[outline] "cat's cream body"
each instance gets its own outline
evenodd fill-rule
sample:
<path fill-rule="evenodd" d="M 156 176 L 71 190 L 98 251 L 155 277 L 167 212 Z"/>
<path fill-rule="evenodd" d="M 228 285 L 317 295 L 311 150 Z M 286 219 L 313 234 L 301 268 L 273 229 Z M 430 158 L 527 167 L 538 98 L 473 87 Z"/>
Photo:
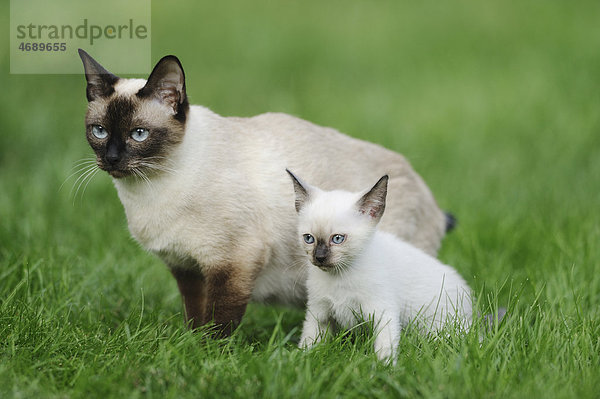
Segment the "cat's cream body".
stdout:
<path fill-rule="evenodd" d="M 463 329 L 470 327 L 472 313 L 471 292 L 465 280 L 451 267 L 391 234 L 377 229 L 376 225 L 385 207 L 385 188 L 386 180 L 377 184 L 371 192 L 353 193 L 342 191 L 324 191 L 297 181 L 296 190 L 307 189 L 308 193 L 299 207 L 298 236 L 310 235 L 312 242 L 302 242 L 301 246 L 305 252 L 305 262 L 309 270 L 307 279 L 308 301 L 306 316 L 300 343 L 300 347 L 311 347 L 330 331 L 329 322 L 334 321 L 336 325 L 348 329 L 365 320 L 373 319 L 375 332 L 375 350 L 380 359 L 395 359 L 401 329 L 412 323 L 423 331 L 434 332 L 440 330 L 448 323 L 455 323 Z M 343 243 L 326 243 L 327 239 L 336 235 L 344 236 Z M 315 245 L 322 245 L 322 261 L 315 260 Z M 361 198 L 369 198 L 370 203 L 359 205 Z"/>
<path fill-rule="evenodd" d="M 402 156 L 383 147 L 346 136 L 330 128 L 321 127 L 289 115 L 269 113 L 249 118 L 223 117 L 202 106 L 188 106 L 183 71 L 178 60 L 172 56 L 164 57 L 157 65 L 148 80 L 122 79 L 111 74 L 81 50 L 88 82 L 88 140 L 96 152 L 99 166 L 112 175 L 133 237 L 144 247 L 162 258 L 175 276 L 185 304 L 187 318 L 195 327 L 214 319 L 217 325 L 237 324 L 243 315 L 248 300 L 303 305 L 306 299 L 305 279 L 306 271 L 296 241 L 296 215 L 292 206 L 294 195 L 284 168 L 292 168 L 323 187 L 356 190 L 384 173 L 389 173 L 395 188 L 390 192 L 388 213 L 381 223 L 382 228 L 417 245 L 430 253 L 435 254 L 445 233 L 446 219 L 426 185 Z M 130 172 L 145 159 L 136 156 L 157 148 L 160 156 L 152 158 L 160 164 L 139 173 Z M 149 129 L 148 147 L 132 141 L 126 132 L 140 126 Z M 105 139 L 92 136 L 91 127 L 103 125 L 109 136 Z M 166 148 L 152 147 L 160 144 L 161 134 L 170 139 Z"/>
<path fill-rule="evenodd" d="M 150 184 L 135 178 L 113 179 L 125 209 L 131 233 L 144 247 L 162 257 L 170 264 L 181 264 L 192 258 L 205 267 L 232 263 L 251 266 L 262 265 L 252 296 L 254 300 L 301 304 L 305 301 L 305 270 L 294 245 L 296 233 L 292 191 L 285 171 L 286 167 L 299 171 L 328 188 L 343 187 L 351 190 L 363 187 L 376 176 L 386 172 L 391 175 L 397 189 L 390 194 L 390 202 L 382 227 L 414 242 L 432 253 L 436 253 L 443 234 L 445 220 L 422 181 L 412 170 L 403 157 L 381 147 L 345 136 L 332 129 L 323 128 L 285 114 L 265 114 L 250 118 L 224 118 L 203 107 L 191 106 L 183 143 L 173 151 L 168 167 L 173 171 L 153 178 Z M 116 92 L 125 94 L 143 86 L 146 81 L 134 80 L 116 86 Z M 366 162 L 373 166 L 367 172 L 358 166 Z M 433 220 L 422 221 L 420 213 Z M 331 162 L 332 157 L 339 161 Z"/>

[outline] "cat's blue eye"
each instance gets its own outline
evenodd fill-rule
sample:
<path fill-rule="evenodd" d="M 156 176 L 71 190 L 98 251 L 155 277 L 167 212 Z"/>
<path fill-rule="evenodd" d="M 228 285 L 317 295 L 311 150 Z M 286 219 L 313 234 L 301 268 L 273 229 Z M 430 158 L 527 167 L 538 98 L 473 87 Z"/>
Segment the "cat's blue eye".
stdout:
<path fill-rule="evenodd" d="M 134 129 L 131 133 L 131 137 L 136 141 L 141 142 L 145 140 L 149 137 L 149 132 L 147 129 L 141 128 L 136 128 L 138 129 Z"/>
<path fill-rule="evenodd" d="M 308 234 L 304 234 L 303 237 L 305 243 L 308 244 L 313 244 L 315 241 L 314 237 L 312 235 Z"/>
<path fill-rule="evenodd" d="M 334 244 L 341 244 L 345 239 L 345 235 L 340 234 L 336 234 L 331 237 L 331 242 Z"/>
<path fill-rule="evenodd" d="M 98 125 L 92 125 L 92 133 L 95 137 L 99 139 L 103 139 L 107 137 L 108 135 L 108 133 L 102 126 Z"/>

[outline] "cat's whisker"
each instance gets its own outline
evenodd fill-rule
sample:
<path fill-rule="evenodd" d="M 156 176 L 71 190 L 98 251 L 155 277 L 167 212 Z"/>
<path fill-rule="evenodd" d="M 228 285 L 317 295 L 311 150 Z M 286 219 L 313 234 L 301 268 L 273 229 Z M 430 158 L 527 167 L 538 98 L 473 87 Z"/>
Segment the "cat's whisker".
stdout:
<path fill-rule="evenodd" d="M 73 169 L 84 164 L 87 164 L 96 162 L 96 157 L 91 157 L 87 158 L 83 158 L 76 161 L 75 162 L 72 168 Z"/>
<path fill-rule="evenodd" d="M 173 169 L 165 167 L 161 165 L 159 165 L 148 163 L 141 161 L 135 163 L 135 168 L 139 169 L 140 170 L 145 170 L 146 172 L 153 173 L 157 172 L 170 174 L 171 175 L 175 175 L 176 171 Z"/>
<path fill-rule="evenodd" d="M 78 161 L 71 169 L 71 170 L 76 169 L 75 171 L 65 178 L 58 191 L 61 191 L 66 182 L 74 176 L 80 173 L 84 170 L 91 166 L 96 164 L 96 162 L 95 157 L 92 161 L 92 159 L 84 161 Z"/>
<path fill-rule="evenodd" d="M 142 179 L 142 178 L 139 171 L 136 167 L 132 167 L 131 170 L 134 174 L 136 179 Z"/>
<path fill-rule="evenodd" d="M 131 167 L 131 169 L 130 169 L 134 175 L 134 177 L 136 180 L 141 179 L 141 178 L 138 171 L 135 167 Z"/>
<path fill-rule="evenodd" d="M 142 177 L 147 184 L 151 190 L 154 190 L 154 186 L 152 182 L 145 173 L 141 170 L 140 169 L 140 173 Z"/>
<path fill-rule="evenodd" d="M 74 171 L 76 171 L 73 173 L 75 173 L 82 168 L 96 164 L 96 163 L 95 159 L 94 161 L 90 160 L 90 161 L 85 162 L 75 165 L 69 170 Z"/>
<path fill-rule="evenodd" d="M 166 157 L 162 156 L 149 156 L 151 157 L 146 157 L 143 159 L 148 160 L 157 160 L 164 161 L 162 160 L 172 161 Z"/>
<path fill-rule="evenodd" d="M 93 179 L 97 173 L 102 169 L 98 168 L 94 170 L 94 171 L 91 175 L 87 180 L 87 182 L 83 188 L 81 196 L 81 199 L 83 199 L 86 190 L 89 184 Z"/>
<path fill-rule="evenodd" d="M 150 187 L 151 187 L 151 183 L 145 174 L 144 174 L 142 169 L 137 168 L 136 170 L 139 177 Z"/>
<path fill-rule="evenodd" d="M 80 175 L 75 181 L 73 184 L 69 193 L 69 196 L 73 196 L 73 192 L 78 184 L 87 174 L 88 173 L 98 167 L 95 164 L 93 165 L 89 165 L 81 167 L 82 168 L 75 173 L 77 173 L 81 174 Z"/>
<path fill-rule="evenodd" d="M 75 193 L 73 197 L 73 206 L 80 190 L 82 186 L 88 178 L 93 177 L 99 169 L 95 164 L 94 166 L 88 169 L 78 180 L 79 181 L 80 180 L 79 184 L 77 186 Z"/>
<path fill-rule="evenodd" d="M 144 161 L 149 161 L 155 163 L 159 163 L 169 167 L 174 167 L 176 166 L 176 162 L 172 159 L 167 157 L 161 156 L 154 156 L 150 157 L 144 158 Z"/>
<path fill-rule="evenodd" d="M 149 166 L 154 168 L 163 170 L 168 171 L 174 172 L 177 170 L 172 167 L 163 164 L 151 163 L 147 163 L 148 165 Z"/>
<path fill-rule="evenodd" d="M 160 169 L 160 166 L 154 164 L 149 162 L 142 161 L 138 161 L 137 163 L 136 161 L 136 166 L 153 169 Z"/>
<path fill-rule="evenodd" d="M 167 166 L 148 162 L 144 161 L 140 161 L 136 162 L 136 165 L 142 166 L 147 168 L 164 172 L 174 174 L 176 173 L 175 169 L 169 167 Z"/>
<path fill-rule="evenodd" d="M 132 167 L 131 169 L 135 175 L 137 177 L 143 181 L 151 190 L 154 190 L 154 187 L 152 183 L 148 177 L 143 173 L 143 171 L 136 167 Z"/>
<path fill-rule="evenodd" d="M 175 164 L 175 163 L 172 159 L 162 156 L 150 156 L 152 157 L 147 157 L 143 159 L 146 161 L 159 161 L 170 164 L 172 166 L 176 165 Z"/>
<path fill-rule="evenodd" d="M 76 188 L 73 198 L 74 202 L 76 200 L 79 192 L 89 178 L 91 176 L 95 174 L 95 172 L 99 169 L 96 167 L 92 167 L 82 174 L 81 179 L 78 179 L 79 181 Z"/>

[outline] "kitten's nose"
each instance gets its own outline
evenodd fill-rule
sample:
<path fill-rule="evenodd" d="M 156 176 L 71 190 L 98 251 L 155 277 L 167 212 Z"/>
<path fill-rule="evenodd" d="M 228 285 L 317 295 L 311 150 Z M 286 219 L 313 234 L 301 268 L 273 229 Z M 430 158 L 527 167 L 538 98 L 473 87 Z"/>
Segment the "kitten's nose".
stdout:
<path fill-rule="evenodd" d="M 325 263 L 327 259 L 328 253 L 328 248 L 324 245 L 320 244 L 319 243 L 315 249 L 314 256 L 316 261 L 321 264 Z"/>

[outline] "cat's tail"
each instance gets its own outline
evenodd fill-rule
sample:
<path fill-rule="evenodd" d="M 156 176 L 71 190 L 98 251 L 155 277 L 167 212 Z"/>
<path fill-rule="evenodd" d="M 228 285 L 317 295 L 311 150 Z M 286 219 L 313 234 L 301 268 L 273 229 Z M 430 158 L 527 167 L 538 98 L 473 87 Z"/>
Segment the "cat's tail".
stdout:
<path fill-rule="evenodd" d="M 446 230 L 445 228 L 446 233 L 447 233 L 453 230 L 456 226 L 458 222 L 455 216 L 449 212 L 444 212 L 446 221 Z"/>

